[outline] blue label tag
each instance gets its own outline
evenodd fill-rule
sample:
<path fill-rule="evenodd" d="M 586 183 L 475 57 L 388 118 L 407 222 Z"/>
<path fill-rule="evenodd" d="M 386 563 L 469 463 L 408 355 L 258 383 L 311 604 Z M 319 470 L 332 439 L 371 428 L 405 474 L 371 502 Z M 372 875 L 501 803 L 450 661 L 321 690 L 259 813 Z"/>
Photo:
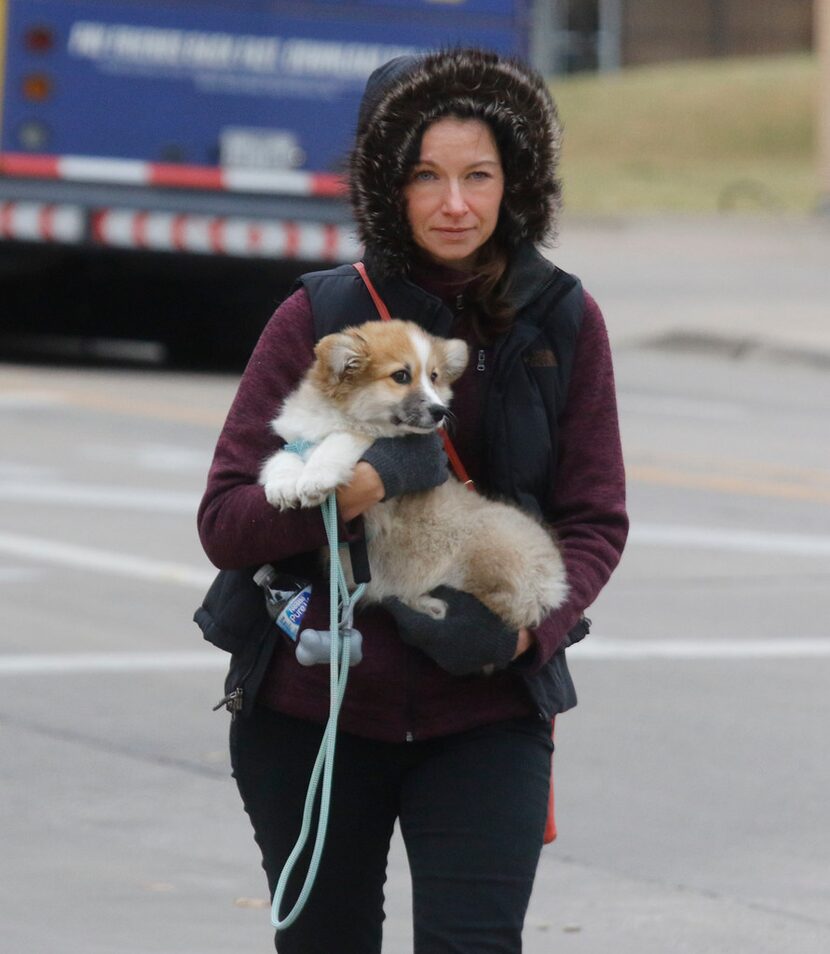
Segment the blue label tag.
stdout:
<path fill-rule="evenodd" d="M 277 625 L 292 641 L 297 642 L 300 626 L 310 601 L 312 589 L 311 585 L 308 585 L 291 598 L 281 612 L 276 621 Z"/>

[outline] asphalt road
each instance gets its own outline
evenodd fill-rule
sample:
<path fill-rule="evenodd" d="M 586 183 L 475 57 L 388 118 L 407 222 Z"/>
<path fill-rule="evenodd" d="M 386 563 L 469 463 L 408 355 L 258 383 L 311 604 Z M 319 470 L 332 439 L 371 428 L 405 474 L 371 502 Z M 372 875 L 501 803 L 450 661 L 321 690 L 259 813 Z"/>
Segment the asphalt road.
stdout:
<path fill-rule="evenodd" d="M 526 929 L 526 952 L 590 954 L 816 954 L 830 949 L 830 826 L 828 822 L 830 698 L 830 487 L 828 370 L 810 362 L 687 350 L 623 340 L 615 352 L 633 521 L 631 541 L 616 577 L 591 611 L 594 633 L 570 654 L 581 705 L 557 723 L 557 843 L 545 849 Z M 223 658 L 202 642 L 190 617 L 212 575 L 195 538 L 194 515 L 213 444 L 235 385 L 233 376 L 0 364 L 0 761 L 0 880 L 0 953 L 199 954 L 272 950 L 264 881 L 253 841 L 227 767 L 227 714 L 210 712 L 221 693 Z M 396 841 L 390 866 L 385 952 L 411 951 L 406 864 Z"/>

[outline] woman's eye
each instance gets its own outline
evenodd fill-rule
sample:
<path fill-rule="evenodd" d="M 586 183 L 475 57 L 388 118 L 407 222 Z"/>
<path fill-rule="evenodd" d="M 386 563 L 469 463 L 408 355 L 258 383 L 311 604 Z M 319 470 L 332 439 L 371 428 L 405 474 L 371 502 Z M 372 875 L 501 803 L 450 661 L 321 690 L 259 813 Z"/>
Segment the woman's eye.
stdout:
<path fill-rule="evenodd" d="M 411 382 L 411 373 L 407 370 L 402 369 L 394 372 L 391 376 L 396 383 L 404 385 Z"/>
<path fill-rule="evenodd" d="M 435 173 L 430 170 L 418 170 L 413 176 L 413 181 L 419 181 L 424 182 L 433 180 L 435 177 Z"/>
<path fill-rule="evenodd" d="M 481 181 L 491 178 L 490 173 L 484 170 L 477 170 L 470 173 L 470 178 L 477 181 Z"/>

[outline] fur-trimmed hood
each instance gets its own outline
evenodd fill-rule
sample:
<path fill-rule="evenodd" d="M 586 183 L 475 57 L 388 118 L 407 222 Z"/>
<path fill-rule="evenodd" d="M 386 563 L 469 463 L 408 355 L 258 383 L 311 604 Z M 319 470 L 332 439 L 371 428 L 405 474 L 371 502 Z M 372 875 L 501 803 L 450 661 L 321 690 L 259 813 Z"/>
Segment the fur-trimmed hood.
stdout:
<path fill-rule="evenodd" d="M 410 168 L 417 161 L 423 132 L 429 124 L 447 115 L 481 119 L 490 125 L 501 154 L 506 186 L 495 238 L 507 252 L 524 240 L 539 243 L 554 237 L 562 192 L 557 174 L 562 133 L 555 105 L 541 76 L 522 62 L 479 49 L 456 49 L 415 57 L 400 57 L 382 66 L 370 76 L 361 106 L 355 145 L 349 160 L 350 195 L 360 238 L 366 245 L 375 263 L 387 274 L 406 274 L 417 250 L 407 221 L 402 191 Z"/>

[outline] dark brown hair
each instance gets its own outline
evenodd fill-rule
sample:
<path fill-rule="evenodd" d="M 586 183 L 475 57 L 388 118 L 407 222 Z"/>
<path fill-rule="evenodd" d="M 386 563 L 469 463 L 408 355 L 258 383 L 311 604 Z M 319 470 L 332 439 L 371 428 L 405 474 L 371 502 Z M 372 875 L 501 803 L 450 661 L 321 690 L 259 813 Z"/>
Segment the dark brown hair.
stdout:
<path fill-rule="evenodd" d="M 492 236 L 479 250 L 479 258 L 476 268 L 477 279 L 470 293 L 470 303 L 472 307 L 472 320 L 473 329 L 478 339 L 485 343 L 489 343 L 509 329 L 515 316 L 515 309 L 510 303 L 507 297 L 508 285 L 508 254 L 502 250 Z"/>

